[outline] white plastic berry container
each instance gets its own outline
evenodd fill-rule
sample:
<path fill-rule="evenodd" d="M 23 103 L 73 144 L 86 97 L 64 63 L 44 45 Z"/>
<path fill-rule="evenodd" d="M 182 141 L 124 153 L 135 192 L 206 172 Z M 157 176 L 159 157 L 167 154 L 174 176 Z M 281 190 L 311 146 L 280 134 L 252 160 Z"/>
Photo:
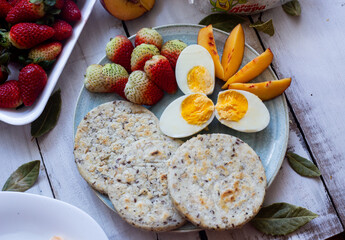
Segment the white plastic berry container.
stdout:
<path fill-rule="evenodd" d="M 71 37 L 64 43 L 63 49 L 57 61 L 48 76 L 48 81 L 43 91 L 32 106 L 28 107 L 24 107 L 17 110 L 15 109 L 10 109 L 0 108 L 0 121 L 13 125 L 24 125 L 32 122 L 39 117 L 43 110 L 54 88 L 75 45 L 78 39 L 80 34 L 88 19 L 92 10 L 96 0 L 79 0 L 77 3 L 82 15 L 82 19 L 76 23 L 73 27 L 73 33 Z"/>

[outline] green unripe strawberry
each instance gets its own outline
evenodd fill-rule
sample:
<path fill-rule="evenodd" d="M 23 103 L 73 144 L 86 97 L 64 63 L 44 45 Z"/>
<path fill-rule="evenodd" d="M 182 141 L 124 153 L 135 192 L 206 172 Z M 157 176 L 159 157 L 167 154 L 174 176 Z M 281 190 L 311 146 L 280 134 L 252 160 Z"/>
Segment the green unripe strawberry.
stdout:
<path fill-rule="evenodd" d="M 124 67 L 118 64 L 112 63 L 111 64 L 107 64 L 103 66 L 98 64 L 91 65 L 87 68 L 85 77 L 84 82 L 85 88 L 92 92 L 116 92 L 123 97 L 124 93 L 122 88 L 122 92 L 118 89 L 121 89 L 120 85 L 123 86 L 123 82 L 128 80 L 128 74 Z"/>
<path fill-rule="evenodd" d="M 133 46 L 131 42 L 127 37 L 120 35 L 119 35 L 109 41 L 106 46 L 106 54 L 108 59 L 113 62 L 121 65 L 129 72 L 131 71 L 131 67 L 130 63 L 131 59 L 131 54 L 133 50 Z"/>
<path fill-rule="evenodd" d="M 141 28 L 137 33 L 135 39 L 135 46 L 139 46 L 139 45 L 144 43 L 149 44 L 155 45 L 160 51 L 161 48 L 163 43 L 163 39 L 161 35 L 155 30 L 150 28 Z"/>
<path fill-rule="evenodd" d="M 129 77 L 126 85 L 124 90 L 126 98 L 130 101 L 137 104 L 144 105 L 153 105 L 157 103 L 163 96 L 164 94 L 162 90 L 158 88 L 154 82 L 149 79 L 147 75 L 142 71 L 138 70 L 133 72 L 132 72 Z"/>
<path fill-rule="evenodd" d="M 187 44 L 180 40 L 170 40 L 164 44 L 161 51 L 161 55 L 165 56 L 169 61 L 173 69 L 175 69 L 176 63 L 177 60 L 179 56 L 183 49 L 187 47 Z"/>
<path fill-rule="evenodd" d="M 136 47 L 135 47 L 131 55 L 131 69 L 132 71 L 139 70 L 143 70 L 144 68 L 145 62 L 150 59 L 155 55 L 159 55 L 160 53 L 157 47 L 153 45 L 149 44 L 142 44 Z"/>

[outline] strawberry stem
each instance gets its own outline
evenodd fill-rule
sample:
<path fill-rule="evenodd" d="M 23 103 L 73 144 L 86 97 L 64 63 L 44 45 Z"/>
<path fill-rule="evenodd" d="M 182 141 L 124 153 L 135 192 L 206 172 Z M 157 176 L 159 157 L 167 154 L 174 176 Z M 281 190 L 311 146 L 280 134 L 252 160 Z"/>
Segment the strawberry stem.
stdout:
<path fill-rule="evenodd" d="M 7 32 L 1 32 L 0 30 L 0 46 L 4 47 L 5 48 L 9 48 L 11 47 L 11 43 L 9 39 L 9 35 L 8 37 L 9 33 Z"/>

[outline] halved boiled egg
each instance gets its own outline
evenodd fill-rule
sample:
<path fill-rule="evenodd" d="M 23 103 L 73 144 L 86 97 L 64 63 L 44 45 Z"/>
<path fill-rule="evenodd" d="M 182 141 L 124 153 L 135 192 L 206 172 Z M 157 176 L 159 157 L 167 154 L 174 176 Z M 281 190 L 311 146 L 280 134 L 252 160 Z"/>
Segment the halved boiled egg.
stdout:
<path fill-rule="evenodd" d="M 214 104 L 206 95 L 198 93 L 190 94 L 180 97 L 169 104 L 162 114 L 160 118 L 160 128 L 162 132 L 168 136 L 175 138 L 180 138 L 189 136 L 194 134 L 200 131 L 210 124 L 214 117 Z"/>
<path fill-rule="evenodd" d="M 257 132 L 262 130 L 268 126 L 270 119 L 269 111 L 260 99 L 255 95 L 249 92 L 240 90 L 228 90 L 219 93 L 217 102 L 215 114 L 217 119 L 223 124 L 229 127 L 238 131 L 245 132 Z"/>
<path fill-rule="evenodd" d="M 188 45 L 180 54 L 177 61 L 175 70 L 176 80 L 179 88 L 184 94 L 195 93 L 202 93 L 207 95 L 212 94 L 214 89 L 215 83 L 215 74 L 214 63 L 212 58 L 208 51 L 203 47 L 199 45 Z"/>

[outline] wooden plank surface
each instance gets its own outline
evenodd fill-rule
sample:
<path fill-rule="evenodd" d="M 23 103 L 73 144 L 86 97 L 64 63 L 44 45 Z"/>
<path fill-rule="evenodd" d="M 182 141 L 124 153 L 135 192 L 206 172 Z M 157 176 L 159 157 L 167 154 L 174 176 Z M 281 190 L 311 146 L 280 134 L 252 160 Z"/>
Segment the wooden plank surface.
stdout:
<path fill-rule="evenodd" d="M 74 162 L 73 151 L 73 116 L 78 94 L 82 86 L 83 76 L 88 65 L 98 62 L 105 54 L 105 46 L 109 39 L 119 34 L 125 35 L 121 22 L 107 14 L 98 1 L 88 22 L 59 80 L 57 87 L 61 88 L 63 105 L 58 125 L 48 134 L 38 140 L 43 158 L 56 198 L 72 204 L 82 209 L 92 216 L 105 231 L 110 240 L 115 239 L 162 239 L 166 240 L 175 239 L 200 239 L 198 232 L 188 233 L 161 233 L 157 234 L 138 230 L 125 223 L 121 218 L 106 207 L 96 196 L 79 174 Z M 303 178 L 295 173 L 288 165 L 287 161 L 284 161 L 282 168 L 272 186 L 268 189 L 265 204 L 279 201 L 283 201 L 305 207 L 321 215 L 294 234 L 289 235 L 288 239 L 324 239 L 339 233 L 343 230 L 322 182 L 318 179 Z M 1 157 L 2 167 L 0 171 L 0 184 L 6 180 L 10 172 L 14 170 L 22 163 L 41 158 L 38 146 L 35 141 L 31 141 L 29 125 L 21 127 L 11 126 L 0 123 L 0 152 L 5 154 Z M 153 10 L 139 19 L 126 22 L 129 33 L 133 34 L 142 27 L 152 27 L 166 24 L 181 23 L 198 23 L 205 15 L 195 8 L 186 4 L 187 0 L 167 0 L 157 1 Z M 218 233 L 207 231 L 208 239 L 271 239 L 255 230 L 251 225 L 246 225 L 243 229 Z M 310 157 L 305 143 L 294 121 L 291 124 L 289 144 L 289 149 L 306 157 Z M 47 177 L 42 168 L 39 181 L 29 192 L 52 196 Z M 248 23 L 245 23 L 246 42 L 260 52 L 263 50 L 255 32 L 247 27 Z M 281 77 L 286 75 L 285 65 L 293 65 L 285 59 L 281 60 L 276 54 L 275 65 Z M 284 32 L 284 28 L 275 22 L 277 31 Z M 263 37 L 265 46 L 273 39 Z M 283 18 L 284 21 L 296 21 L 292 19 Z M 295 109 L 303 110 L 304 104 Z M 297 52 L 295 56 L 301 56 Z M 289 40 L 284 43 L 289 44 Z"/>
<path fill-rule="evenodd" d="M 275 55 L 273 65 L 277 70 L 279 77 L 292 77 L 293 81 L 286 94 L 293 108 L 308 143 L 330 193 L 343 224 L 345 224 L 345 203 L 344 199 L 345 181 L 344 175 L 345 169 L 345 140 L 344 136 L 345 130 L 345 108 L 343 104 L 345 100 L 345 79 L 340 62 L 342 62 L 345 51 L 344 43 L 345 33 L 343 28 L 344 18 L 344 1 L 301 0 L 302 13 L 299 18 L 287 16 L 280 8 L 265 12 L 263 19 L 273 19 L 277 33 L 272 37 L 260 33 L 260 35 L 266 47 L 270 47 Z"/>
<path fill-rule="evenodd" d="M 333 208 L 332 204 L 323 185 L 322 181 L 313 179 L 303 179 L 290 168 L 285 160 L 283 166 L 275 181 L 267 192 L 265 204 L 282 201 L 305 207 L 318 213 L 320 217 L 291 236 L 291 239 L 306 239 L 310 238 L 317 239 L 324 239 L 340 232 L 344 231 Z M 202 13 L 196 8 L 185 4 L 185 1 L 177 1 L 173 3 L 170 1 L 158 1 L 151 13 L 147 17 L 143 17 L 136 20 L 125 22 L 130 34 L 135 34 L 141 27 L 153 27 L 166 24 L 185 23 L 197 24 L 206 14 Z M 264 238 L 269 239 L 269 237 L 264 236 L 248 224 L 243 229 L 239 230 L 219 233 L 207 231 L 208 239 L 247 239 Z M 291 126 L 289 145 L 289 149 L 304 156 L 308 156 L 308 151 L 301 135 L 294 121 Z M 261 53 L 263 50 L 260 42 L 256 34 L 252 29 L 248 27 L 249 22 L 243 23 L 246 37 L 246 42 L 250 45 L 257 51 Z M 183 9 L 183 11 L 177 11 L 171 12 L 171 9 Z M 297 192 L 301 194 L 293 194 Z"/>
<path fill-rule="evenodd" d="M 297 231 L 285 237 L 272 237 L 262 234 L 249 224 L 245 225 L 242 229 L 221 233 L 207 231 L 208 239 L 213 240 L 238 239 L 321 239 L 325 239 L 341 232 L 344 230 L 338 218 L 332 205 L 322 182 L 319 178 L 308 178 L 298 175 L 289 165 L 287 159 L 285 159 L 279 172 L 275 180 L 267 191 L 265 198 L 264 206 L 277 202 L 285 202 L 306 208 L 318 214 L 320 216 Z M 288 150 L 296 153 L 306 158 L 310 159 L 310 157 L 302 136 L 296 124 L 292 115 L 290 113 L 290 133 L 289 137 Z"/>
<path fill-rule="evenodd" d="M 23 164 L 35 160 L 40 160 L 41 162 L 39 177 L 36 184 L 30 189 L 26 192 L 53 197 L 52 193 L 45 170 L 44 166 L 42 163 L 40 153 L 35 139 L 32 140 L 30 132 L 30 125 L 22 126 L 11 126 L 7 124 L 0 122 L 0 161 L 1 165 L 0 170 L 0 190 L 1 190 L 6 181 L 13 171 Z"/>
<path fill-rule="evenodd" d="M 78 207 L 86 212 L 97 221 L 104 230 L 110 239 L 156 239 L 156 234 L 149 232 L 143 232 L 127 224 L 120 217 L 107 207 L 98 198 L 80 175 L 74 162 L 73 149 L 74 142 L 73 131 L 73 125 L 74 111 L 78 95 L 83 83 L 85 71 L 88 65 L 98 62 L 105 54 L 105 46 L 111 37 L 120 34 L 125 34 L 123 30 L 121 22 L 108 15 L 98 2 L 97 2 L 88 22 L 58 82 L 58 87 L 61 88 L 62 100 L 62 109 L 58 125 L 47 135 L 39 139 L 39 143 L 56 198 L 62 200 Z"/>

